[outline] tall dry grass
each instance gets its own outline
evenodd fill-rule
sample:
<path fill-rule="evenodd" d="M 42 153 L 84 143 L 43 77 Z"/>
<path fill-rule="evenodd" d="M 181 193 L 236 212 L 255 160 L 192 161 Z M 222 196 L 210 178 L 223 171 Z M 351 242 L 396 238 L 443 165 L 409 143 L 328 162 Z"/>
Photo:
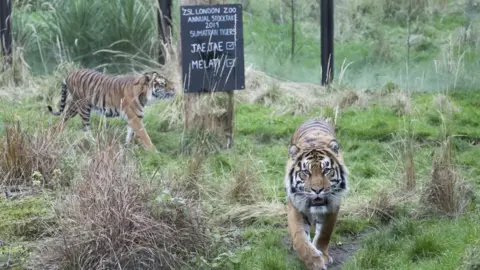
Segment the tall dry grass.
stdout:
<path fill-rule="evenodd" d="M 22 185 L 29 186 L 33 185 L 34 175 L 36 175 L 35 180 L 40 181 L 43 186 L 53 188 L 58 184 L 67 185 L 71 179 L 63 178 L 58 180 L 58 176 L 63 166 L 62 159 L 65 153 L 66 145 L 64 141 L 60 139 L 59 134 L 51 128 L 44 128 L 40 127 L 32 133 L 23 131 L 19 121 L 5 123 L 4 135 L 0 139 L 0 184 L 8 186 L 17 185 Z"/>
<path fill-rule="evenodd" d="M 252 164 L 246 160 L 242 162 L 243 164 L 233 170 L 231 174 L 233 179 L 229 186 L 228 191 L 225 199 L 230 201 L 233 203 L 238 203 L 246 205 L 254 204 L 256 202 L 260 201 L 263 196 L 260 184 L 259 183 L 260 180 L 258 176 L 260 174 L 252 168 L 254 164 Z"/>
<path fill-rule="evenodd" d="M 90 154 L 90 160 L 80 168 L 80 179 L 55 206 L 58 219 L 58 229 L 54 238 L 44 243 L 34 262 L 35 267 L 54 269 L 188 269 L 193 255 L 208 253 L 210 242 L 207 223 L 197 203 L 177 196 L 182 194 L 170 194 L 161 188 L 150 184 L 142 178 L 138 170 L 138 166 L 126 149 L 117 141 L 100 141 Z"/>
<path fill-rule="evenodd" d="M 406 116 L 404 116 L 404 129 L 401 135 L 402 139 L 401 140 L 400 156 L 402 160 L 401 165 L 404 180 L 403 183 L 407 191 L 414 191 L 416 187 L 415 166 L 414 160 L 416 147 L 415 142 L 415 137 L 413 125 L 413 120 Z"/>
<path fill-rule="evenodd" d="M 454 107 L 444 95 L 439 95 L 434 100 L 438 107 L 438 111 L 442 118 L 442 123 L 439 141 L 439 145 L 434 151 L 432 165 L 431 178 L 426 184 L 422 200 L 428 209 L 438 214 L 451 217 L 455 217 L 463 214 L 467 206 L 471 201 L 473 197 L 472 187 L 469 181 L 463 177 L 459 168 L 455 160 L 455 153 L 453 145 L 453 141 L 454 137 L 451 131 L 451 119 Z"/>
<path fill-rule="evenodd" d="M 12 54 L 9 56 L 3 56 L 0 51 L 0 96 L 6 92 L 9 88 L 18 86 L 23 85 L 23 86 L 28 85 L 33 81 L 33 77 L 30 71 L 30 68 L 24 57 L 24 47 L 12 45 Z"/>
<path fill-rule="evenodd" d="M 471 189 L 472 187 L 467 180 L 463 177 L 454 160 L 454 153 L 452 145 L 452 138 L 447 137 L 443 140 L 440 146 L 435 153 L 432 164 L 431 178 L 428 182 L 425 189 L 423 201 L 429 209 L 434 211 L 434 213 L 451 217 L 455 217 L 464 213 L 466 207 L 471 201 L 473 194 Z"/>

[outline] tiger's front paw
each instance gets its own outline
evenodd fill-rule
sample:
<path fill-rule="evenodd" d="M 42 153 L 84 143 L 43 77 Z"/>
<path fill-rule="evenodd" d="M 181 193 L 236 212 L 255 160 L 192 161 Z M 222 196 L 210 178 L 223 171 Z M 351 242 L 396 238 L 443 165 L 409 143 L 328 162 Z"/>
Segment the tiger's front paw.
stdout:
<path fill-rule="evenodd" d="M 328 264 L 333 264 L 333 258 L 329 255 L 325 253 L 324 252 L 323 256 L 325 260 L 327 263 Z"/>
<path fill-rule="evenodd" d="M 321 251 L 317 250 L 316 249 L 317 253 L 317 257 L 316 255 L 313 263 L 313 267 L 310 269 L 317 270 L 327 270 L 327 268 L 325 264 L 325 257 L 322 253 Z"/>
<path fill-rule="evenodd" d="M 325 264 L 323 263 L 321 264 L 315 265 L 313 269 L 314 270 L 327 270 L 327 268 Z"/>

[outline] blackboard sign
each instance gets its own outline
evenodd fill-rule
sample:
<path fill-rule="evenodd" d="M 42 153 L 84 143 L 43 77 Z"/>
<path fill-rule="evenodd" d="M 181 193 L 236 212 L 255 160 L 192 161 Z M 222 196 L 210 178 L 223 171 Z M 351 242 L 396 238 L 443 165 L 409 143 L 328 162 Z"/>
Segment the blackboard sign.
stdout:
<path fill-rule="evenodd" d="M 180 6 L 181 24 L 181 37 L 183 85 L 184 92 L 203 92 L 226 91 L 245 89 L 243 34 L 242 4 L 220 4 L 218 5 L 200 5 Z"/>

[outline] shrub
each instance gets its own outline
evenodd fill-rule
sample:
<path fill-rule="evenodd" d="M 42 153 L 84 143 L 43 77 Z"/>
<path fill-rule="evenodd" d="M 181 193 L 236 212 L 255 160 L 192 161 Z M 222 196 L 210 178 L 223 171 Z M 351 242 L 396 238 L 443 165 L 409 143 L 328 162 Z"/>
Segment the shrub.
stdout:
<path fill-rule="evenodd" d="M 43 186 L 53 187 L 54 181 L 58 179 L 62 165 L 61 159 L 62 159 L 64 148 L 63 142 L 58 137 L 58 133 L 52 128 L 39 128 L 33 133 L 27 133 L 21 130 L 20 122 L 14 123 L 5 123 L 4 136 L 0 138 L 0 183 L 3 185 L 33 185 L 32 180 L 40 181 Z"/>

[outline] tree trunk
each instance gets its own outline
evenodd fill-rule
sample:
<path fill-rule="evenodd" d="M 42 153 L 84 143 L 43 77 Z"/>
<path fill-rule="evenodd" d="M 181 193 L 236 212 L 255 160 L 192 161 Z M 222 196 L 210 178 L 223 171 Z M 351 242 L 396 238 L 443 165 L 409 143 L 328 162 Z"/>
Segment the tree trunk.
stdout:
<path fill-rule="evenodd" d="M 10 66 L 12 59 L 11 60 L 12 49 L 12 43 L 11 22 L 12 4 L 11 0 L 0 0 L 0 41 L 2 56 L 5 57 L 5 63 Z"/>
<path fill-rule="evenodd" d="M 159 9 L 157 13 L 158 29 L 159 37 L 163 44 L 159 52 L 159 63 L 163 65 L 166 61 L 167 55 L 170 51 L 171 42 L 172 28 L 172 15 L 171 11 L 172 5 L 172 0 L 158 0 L 159 5 Z"/>
<path fill-rule="evenodd" d="M 230 148 L 233 144 L 234 97 L 234 91 L 229 91 L 227 92 L 203 93 L 184 93 L 184 127 L 186 131 L 202 131 L 214 132 L 224 143 L 225 147 Z M 224 0 L 181 0 L 181 5 L 221 4 L 225 2 Z"/>

